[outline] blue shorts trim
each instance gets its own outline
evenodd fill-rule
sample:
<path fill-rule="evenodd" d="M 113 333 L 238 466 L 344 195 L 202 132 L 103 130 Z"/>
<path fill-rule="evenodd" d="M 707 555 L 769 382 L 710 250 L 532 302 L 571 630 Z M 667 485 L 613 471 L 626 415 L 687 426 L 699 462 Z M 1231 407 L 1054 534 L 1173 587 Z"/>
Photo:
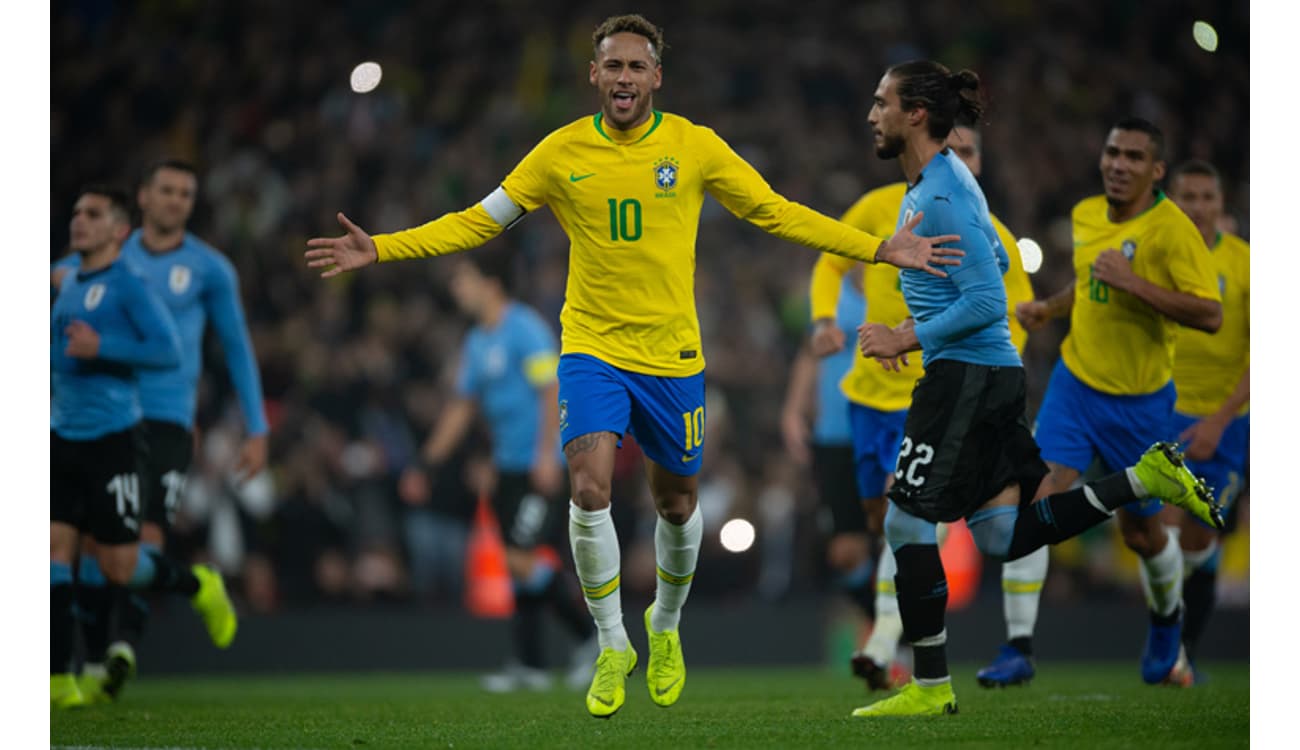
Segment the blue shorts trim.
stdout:
<path fill-rule="evenodd" d="M 854 403 L 849 403 L 849 414 L 853 445 L 856 480 L 860 498 L 870 499 L 884 496 L 886 479 L 895 472 L 908 410 L 885 412 Z"/>
<path fill-rule="evenodd" d="M 566 354 L 561 356 L 558 369 L 561 441 L 562 446 L 580 435 L 609 431 L 617 435 L 632 434 L 646 456 L 669 472 L 683 476 L 695 475 L 701 467 L 704 440 L 705 414 L 705 389 L 703 372 L 687 377 L 654 376 L 626 371 L 586 354 Z"/>
<path fill-rule="evenodd" d="M 1194 474 L 1207 482 L 1225 512 L 1233 506 L 1244 487 L 1248 460 L 1250 419 L 1248 414 L 1236 417 L 1225 429 L 1215 454 L 1205 461 L 1188 460 L 1187 465 Z M 1175 412 L 1171 418 L 1171 434 L 1177 436 L 1202 418 Z"/>

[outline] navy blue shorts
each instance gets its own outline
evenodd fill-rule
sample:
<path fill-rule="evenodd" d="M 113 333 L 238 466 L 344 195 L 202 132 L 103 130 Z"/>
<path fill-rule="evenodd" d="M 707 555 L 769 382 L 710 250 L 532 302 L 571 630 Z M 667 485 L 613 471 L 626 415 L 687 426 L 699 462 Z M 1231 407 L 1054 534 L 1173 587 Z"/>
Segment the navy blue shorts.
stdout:
<path fill-rule="evenodd" d="M 1176 433 L 1170 434 L 1170 422 L 1176 397 L 1173 381 L 1154 393 L 1134 396 L 1111 395 L 1094 389 L 1081 381 L 1059 359 L 1052 374 L 1038 414 L 1034 433 L 1043 459 L 1085 473 L 1096 457 L 1100 459 L 1104 473 L 1115 473 L 1133 465 L 1153 443 L 1176 438 Z M 1157 498 L 1126 504 L 1125 509 L 1141 517 L 1156 515 L 1163 505 Z"/>
<path fill-rule="evenodd" d="M 621 437 L 630 432 L 647 457 L 669 472 L 683 476 L 695 475 L 701 466 L 705 421 L 705 389 L 703 372 L 687 377 L 654 376 L 626 371 L 586 354 L 563 354 L 558 367 L 561 443 L 565 445 L 575 438 L 592 433 L 611 432 Z"/>

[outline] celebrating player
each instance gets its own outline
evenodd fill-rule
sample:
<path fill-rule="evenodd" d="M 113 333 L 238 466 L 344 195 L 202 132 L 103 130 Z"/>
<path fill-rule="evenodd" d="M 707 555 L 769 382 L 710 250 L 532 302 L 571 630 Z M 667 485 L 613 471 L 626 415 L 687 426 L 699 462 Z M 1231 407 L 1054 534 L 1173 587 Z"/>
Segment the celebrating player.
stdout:
<path fill-rule="evenodd" d="M 1082 200 L 1072 211 L 1076 281 L 1049 299 L 1021 304 L 1016 313 L 1028 330 L 1035 330 L 1052 318 L 1070 315 L 1071 325 L 1039 411 L 1036 435 L 1049 466 L 1048 491 L 1067 489 L 1098 457 L 1108 471 L 1121 467 L 1141 447 L 1168 436 L 1176 397 L 1173 375 L 1175 342 L 1180 326 L 1212 334 L 1220 328 L 1224 314 L 1210 252 L 1193 222 L 1154 186 L 1164 175 L 1163 137 L 1156 125 L 1139 118 L 1124 118 L 1110 129 L 1099 163 L 1105 193 Z M 1156 498 L 1128 506 L 1118 516 L 1125 544 L 1140 556 L 1140 575 L 1150 614 L 1149 632 L 1139 665 L 1143 681 L 1153 685 L 1167 679 L 1179 656 L 1182 622 L 1183 554 L 1158 518 L 1162 504 Z"/>
<path fill-rule="evenodd" d="M 656 598 L 644 615 L 651 647 L 646 679 L 652 700 L 663 707 L 676 703 L 686 679 L 678 626 L 699 553 L 702 523 L 697 507 L 697 478 L 704 440 L 704 361 L 694 299 L 695 240 L 704 193 L 708 192 L 735 215 L 783 238 L 871 263 L 880 261 L 945 275 L 931 264 L 957 265 L 960 251 L 935 248 L 957 235 L 924 239 L 912 233 L 918 216 L 885 242 L 781 197 L 713 131 L 652 107 L 654 93 L 662 84 L 662 32 L 638 14 L 606 18 L 594 31 L 589 80 L 599 93 L 601 110 L 550 133 L 481 203 L 410 230 L 371 237 L 340 213 L 346 235 L 309 241 L 308 264 L 328 277 L 381 261 L 444 255 L 481 245 L 533 210 L 548 204 L 571 242 L 559 371 L 560 427 L 571 479 L 570 540 L 578 574 L 602 649 L 586 702 L 592 716 L 609 717 L 625 703 L 625 678 L 637 664 L 621 616 L 619 543 L 610 516 L 610 490 L 616 448 L 629 429 L 647 455 L 647 476 L 659 515 L 655 542 L 658 571 Z"/>

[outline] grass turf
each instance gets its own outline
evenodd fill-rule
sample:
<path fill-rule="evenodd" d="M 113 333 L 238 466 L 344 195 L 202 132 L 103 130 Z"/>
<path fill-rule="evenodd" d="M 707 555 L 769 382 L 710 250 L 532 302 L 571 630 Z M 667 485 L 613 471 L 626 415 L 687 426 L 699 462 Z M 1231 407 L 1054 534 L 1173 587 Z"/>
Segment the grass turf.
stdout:
<path fill-rule="evenodd" d="M 990 691 L 976 686 L 973 664 L 955 669 L 960 714 L 939 718 L 874 720 L 850 718 L 852 708 L 871 702 L 859 682 L 823 669 L 693 670 L 679 704 L 662 710 L 649 700 L 641 667 L 629 678 L 627 703 L 612 720 L 597 720 L 587 716 L 580 693 L 565 691 L 489 695 L 478 689 L 475 675 L 458 674 L 371 674 L 277 677 L 147 678 L 131 684 L 119 704 L 53 713 L 50 724 L 52 746 L 87 748 L 380 748 L 553 747 L 666 748 L 845 747 L 876 743 L 889 749 L 946 745 L 970 747 L 1171 748 L 1245 747 L 1249 744 L 1249 667 L 1240 663 L 1206 664 L 1209 683 L 1186 690 L 1142 685 L 1135 663 L 1041 664 L 1039 677 L 1028 687 Z"/>

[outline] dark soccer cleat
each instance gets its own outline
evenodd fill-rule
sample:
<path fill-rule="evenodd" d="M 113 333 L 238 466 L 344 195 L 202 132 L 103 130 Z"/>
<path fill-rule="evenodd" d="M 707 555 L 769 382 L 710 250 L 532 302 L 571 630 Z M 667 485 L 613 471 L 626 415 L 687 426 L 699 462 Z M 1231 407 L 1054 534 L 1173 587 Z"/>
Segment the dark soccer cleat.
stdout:
<path fill-rule="evenodd" d="M 869 691 L 890 690 L 900 685 L 896 682 L 890 668 L 880 664 L 868 656 L 860 652 L 854 654 L 851 659 L 850 664 L 853 675 L 865 681 Z"/>
<path fill-rule="evenodd" d="M 1000 648 L 997 656 L 991 664 L 977 672 L 977 680 L 980 685 L 986 688 L 1028 684 L 1035 675 L 1035 669 L 1031 658 L 1025 655 L 1009 644 L 1003 644 Z"/>

